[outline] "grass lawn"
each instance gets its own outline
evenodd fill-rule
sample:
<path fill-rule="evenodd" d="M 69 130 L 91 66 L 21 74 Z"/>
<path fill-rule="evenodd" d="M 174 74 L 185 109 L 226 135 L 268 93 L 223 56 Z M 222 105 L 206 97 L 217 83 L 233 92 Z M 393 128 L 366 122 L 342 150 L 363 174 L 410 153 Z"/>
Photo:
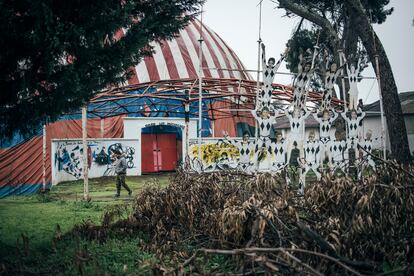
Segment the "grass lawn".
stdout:
<path fill-rule="evenodd" d="M 40 274 L 69 274 L 78 273 L 78 267 L 74 263 L 74 256 L 82 247 L 87 246 L 91 261 L 83 268 L 86 272 L 99 271 L 103 272 L 107 271 L 116 274 L 121 273 L 125 264 L 132 272 L 139 273 L 137 262 L 151 260 L 151 255 L 140 251 L 137 246 L 139 239 L 146 237 L 138 237 L 134 240 L 125 240 L 121 237 L 117 237 L 104 244 L 99 244 L 69 239 L 61 241 L 57 247 L 57 253 L 52 246 L 52 241 L 58 224 L 63 234 L 71 230 L 74 225 L 86 220 L 99 223 L 105 209 L 115 204 L 125 204 L 130 205 L 131 201 L 125 190 L 121 190 L 121 197 L 115 200 L 113 196 L 115 192 L 115 177 L 106 177 L 98 179 L 91 179 L 89 183 L 91 202 L 82 202 L 83 190 L 83 181 L 68 182 L 57 185 L 46 195 L 39 195 L 11 197 L 0 200 L 0 274 L 29 274 L 33 273 Z M 126 181 L 136 195 L 146 184 L 154 186 L 154 178 L 162 186 L 168 185 L 169 175 L 128 177 Z M 28 238 L 27 251 L 23 243 L 22 234 Z M 133 266 L 135 270 L 131 270 Z"/>

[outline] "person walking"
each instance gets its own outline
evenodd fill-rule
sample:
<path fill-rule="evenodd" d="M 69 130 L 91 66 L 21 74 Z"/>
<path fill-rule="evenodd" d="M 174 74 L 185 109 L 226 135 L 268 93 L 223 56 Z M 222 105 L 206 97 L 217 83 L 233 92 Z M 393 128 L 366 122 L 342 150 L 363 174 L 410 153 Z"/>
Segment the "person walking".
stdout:
<path fill-rule="evenodd" d="M 129 197 L 130 196 L 132 195 L 132 191 L 125 182 L 126 173 L 127 167 L 126 159 L 125 158 L 119 150 L 118 150 L 114 152 L 114 154 L 116 158 L 115 164 L 114 164 L 116 176 L 116 185 L 117 191 L 115 195 L 115 197 L 119 197 L 120 195 L 121 186 L 125 188 L 128 192 Z"/>

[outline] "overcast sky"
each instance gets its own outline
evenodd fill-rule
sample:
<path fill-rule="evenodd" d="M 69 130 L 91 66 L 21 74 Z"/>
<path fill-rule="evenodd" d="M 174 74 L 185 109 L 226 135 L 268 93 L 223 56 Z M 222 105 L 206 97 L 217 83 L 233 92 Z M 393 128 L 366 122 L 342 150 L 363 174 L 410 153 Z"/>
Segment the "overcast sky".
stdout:
<path fill-rule="evenodd" d="M 247 69 L 257 70 L 257 43 L 259 30 L 259 9 L 257 5 L 260 0 L 207 0 L 204 6 L 203 22 L 219 34 L 236 53 Z M 384 46 L 391 64 L 399 92 L 414 91 L 414 0 L 391 0 L 389 6 L 396 9 L 383 25 L 375 25 L 374 27 Z M 274 55 L 277 59 L 284 50 L 286 43 L 300 20 L 284 17 L 284 10 L 277 9 L 275 4 L 268 0 L 263 0 L 262 15 L 262 28 L 261 37 L 266 46 L 267 56 Z M 378 90 L 375 80 L 363 80 L 360 86 L 360 96 L 366 104 L 378 100 Z M 290 77 L 279 75 L 275 77 L 275 82 L 286 84 L 291 84 Z M 375 76 L 371 68 L 364 71 L 364 76 Z M 282 65 L 280 71 L 287 71 L 286 66 Z"/>

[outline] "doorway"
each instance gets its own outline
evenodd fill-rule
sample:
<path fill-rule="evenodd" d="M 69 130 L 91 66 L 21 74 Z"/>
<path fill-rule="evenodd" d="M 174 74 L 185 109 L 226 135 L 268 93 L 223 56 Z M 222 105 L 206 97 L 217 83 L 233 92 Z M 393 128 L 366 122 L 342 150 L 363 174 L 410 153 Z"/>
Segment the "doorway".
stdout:
<path fill-rule="evenodd" d="M 141 159 L 142 163 L 142 173 L 149 173 L 168 172 L 175 171 L 182 158 L 182 142 L 181 129 L 176 127 L 166 126 L 153 126 L 153 127 L 142 128 L 142 143 L 141 147 L 142 151 Z"/>

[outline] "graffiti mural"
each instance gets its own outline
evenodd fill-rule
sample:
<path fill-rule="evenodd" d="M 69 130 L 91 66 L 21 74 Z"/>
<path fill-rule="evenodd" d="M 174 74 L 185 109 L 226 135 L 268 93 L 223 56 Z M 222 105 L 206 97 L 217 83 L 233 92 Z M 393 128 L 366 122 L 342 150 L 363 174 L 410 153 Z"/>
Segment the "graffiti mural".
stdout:
<path fill-rule="evenodd" d="M 78 179 L 82 176 L 83 164 L 83 148 L 78 144 L 68 145 L 60 144 L 57 149 L 54 155 L 55 160 L 54 164 L 58 171 L 63 171 L 69 174 Z M 88 147 L 88 155 L 89 157 L 90 147 Z M 90 162 L 88 162 L 88 165 L 90 168 Z M 91 159 L 88 157 L 88 161 Z"/>
<path fill-rule="evenodd" d="M 137 164 L 139 163 L 137 160 L 136 150 L 138 147 L 138 140 L 116 139 L 118 140 L 110 139 L 111 140 L 103 139 L 96 139 L 93 140 L 88 140 L 87 159 L 90 178 L 97 177 L 114 175 L 113 164 L 114 159 L 112 154 L 115 150 L 120 151 L 126 158 L 128 169 L 126 174 L 133 175 L 138 175 Z M 83 177 L 83 167 L 84 162 L 82 141 L 79 139 L 74 140 L 52 140 L 52 179 L 53 185 L 63 181 L 77 180 Z"/>
<path fill-rule="evenodd" d="M 190 140 L 190 149 L 189 156 L 192 169 L 199 171 L 203 168 L 203 171 L 213 171 L 220 170 L 233 169 L 237 168 L 238 164 L 239 154 L 237 147 L 220 139 L 211 139 L 205 140 L 201 146 L 201 150 L 202 162 L 198 162 L 198 147 L 197 140 Z"/>

